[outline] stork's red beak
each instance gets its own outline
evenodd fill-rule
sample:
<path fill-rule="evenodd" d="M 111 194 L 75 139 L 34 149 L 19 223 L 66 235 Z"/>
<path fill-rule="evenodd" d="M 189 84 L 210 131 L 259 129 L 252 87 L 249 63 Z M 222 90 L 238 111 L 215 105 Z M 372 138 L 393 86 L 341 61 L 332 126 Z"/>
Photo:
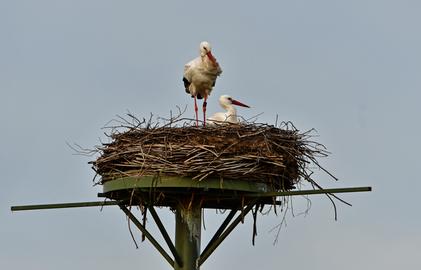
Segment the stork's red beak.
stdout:
<path fill-rule="evenodd" d="M 208 54 L 207 55 L 208 57 L 214 65 L 217 65 L 216 60 L 210 51 L 206 53 Z"/>
<path fill-rule="evenodd" d="M 236 100 L 233 99 L 231 100 L 232 104 L 239 106 L 250 108 L 249 106 L 242 103 Z"/>

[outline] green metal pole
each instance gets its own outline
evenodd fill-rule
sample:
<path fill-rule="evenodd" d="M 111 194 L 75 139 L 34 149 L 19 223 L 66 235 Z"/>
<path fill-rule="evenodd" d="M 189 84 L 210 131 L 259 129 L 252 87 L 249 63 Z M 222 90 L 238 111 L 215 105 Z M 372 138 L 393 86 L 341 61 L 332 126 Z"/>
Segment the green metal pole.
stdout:
<path fill-rule="evenodd" d="M 201 206 L 197 203 L 188 205 L 179 203 L 176 208 L 176 227 L 175 246 L 179 255 L 180 255 L 183 265 L 179 265 L 176 262 L 174 269 L 177 270 L 199 270 L 199 263 L 198 259 L 200 255 L 201 224 Z"/>

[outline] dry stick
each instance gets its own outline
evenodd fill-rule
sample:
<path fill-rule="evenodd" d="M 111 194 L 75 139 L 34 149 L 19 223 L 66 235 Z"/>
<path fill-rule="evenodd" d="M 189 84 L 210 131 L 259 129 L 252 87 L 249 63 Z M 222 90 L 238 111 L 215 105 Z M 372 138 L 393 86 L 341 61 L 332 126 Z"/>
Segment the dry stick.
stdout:
<path fill-rule="evenodd" d="M 190 211 L 193 203 L 195 193 L 193 191 L 192 194 L 190 201 L 188 205 L 188 209 L 187 207 L 188 211 Z"/>
<path fill-rule="evenodd" d="M 143 208 L 143 227 L 146 228 L 147 214 L 148 208 L 144 207 Z M 144 242 L 146 237 L 145 236 L 142 232 L 142 242 Z"/>
<path fill-rule="evenodd" d="M 277 207 L 276 201 L 276 197 L 272 197 L 272 201 L 275 215 L 277 216 L 277 212 L 276 205 Z"/>
<path fill-rule="evenodd" d="M 245 206 L 244 201 L 244 196 L 242 196 L 242 202 L 241 200 L 242 205 L 241 212 L 241 223 L 244 223 L 244 204 Z"/>
<path fill-rule="evenodd" d="M 128 226 L 129 232 L 134 243 L 137 250 L 139 248 L 135 238 L 131 229 L 130 222 L 130 220 L 127 216 L 128 222 Z"/>
<path fill-rule="evenodd" d="M 202 215 L 202 219 L 203 229 L 206 230 L 205 219 L 205 208 L 201 208 L 202 213 L 201 217 Z M 202 197 L 200 205 L 202 205 L 202 203 L 203 197 Z"/>
<path fill-rule="evenodd" d="M 253 210 L 252 208 L 253 223 L 253 227 L 252 242 L 253 247 L 255 244 L 255 238 L 257 235 L 257 218 L 258 206 L 256 203 L 256 207 L 254 211 Z"/>
<path fill-rule="evenodd" d="M 128 228 L 132 238 L 136 247 L 137 250 L 138 248 L 138 246 L 133 234 L 132 229 L 131 231 L 130 220 L 128 217 Z M 132 189 L 132 190 L 129 202 L 129 211 L 131 211 L 132 203 L 132 202 L 134 195 L 135 189 Z M 144 236 L 142 232 L 142 243 L 144 240 Z"/>
<path fill-rule="evenodd" d="M 352 205 L 346 202 L 339 198 L 335 195 L 333 194 L 329 194 L 327 193 L 325 194 L 331 202 L 333 206 L 334 210 L 334 217 L 336 222 L 337 220 L 337 210 L 336 205 L 332 198 L 330 197 L 332 196 L 344 203 L 348 205 L 352 206 Z M 320 189 L 323 190 L 323 188 L 321 186 L 314 182 L 314 180 L 310 179 L 312 184 L 316 186 Z"/>
<path fill-rule="evenodd" d="M 353 205 L 349 203 L 342 199 L 336 195 L 331 193 L 325 193 L 328 194 L 333 197 L 345 204 L 349 206 L 351 206 Z M 321 190 L 324 190 L 321 186 L 317 184 L 314 180 L 310 179 L 313 184 Z"/>
<path fill-rule="evenodd" d="M 294 218 L 295 217 L 294 208 L 293 201 L 292 200 L 292 196 L 289 196 L 288 199 L 290 204 L 291 214 Z"/>
<path fill-rule="evenodd" d="M 320 165 L 314 158 L 309 156 L 310 155 L 305 154 L 307 157 L 321 169 L 330 176 L 337 181 L 338 181 L 338 178 L 336 177 Z"/>
<path fill-rule="evenodd" d="M 273 242 L 273 246 L 274 245 L 278 242 L 278 240 L 280 234 L 280 230 L 281 230 L 283 225 L 287 226 L 286 225 L 286 215 L 288 211 L 288 205 L 286 209 L 284 212 L 281 222 L 270 230 L 269 232 L 271 232 L 275 230 L 277 228 L 278 228 L 275 239 Z"/>
<path fill-rule="evenodd" d="M 130 225 L 131 223 L 131 221 L 127 215 L 126 216 L 128 222 L 128 226 L 129 232 L 134 243 L 137 250 L 139 248 L 133 233 Z M 129 206 L 129 211 L 131 211 L 131 203 Z"/>

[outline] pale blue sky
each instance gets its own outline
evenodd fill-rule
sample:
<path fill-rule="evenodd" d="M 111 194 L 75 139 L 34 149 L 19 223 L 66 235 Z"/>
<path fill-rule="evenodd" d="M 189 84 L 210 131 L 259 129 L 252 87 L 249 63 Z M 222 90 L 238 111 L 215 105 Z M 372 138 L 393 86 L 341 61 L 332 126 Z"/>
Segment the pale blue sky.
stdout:
<path fill-rule="evenodd" d="M 300 130 L 318 129 L 317 140 L 327 146 L 333 154 L 320 162 L 341 180 L 335 184 L 322 172 L 316 172 L 316 178 L 324 187 L 373 186 L 372 193 L 343 195 L 354 207 L 338 205 L 339 220 L 334 222 L 332 206 L 324 196 L 312 197 L 312 208 L 308 216 L 287 217 L 288 226 L 281 231 L 278 245 L 272 246 L 274 235 L 267 232 L 282 219 L 274 216 L 260 217 L 257 246 L 251 247 L 251 224 L 249 220 L 231 235 L 200 269 L 338 269 L 418 269 L 421 265 L 418 256 L 421 249 L 419 198 L 421 183 L 419 174 L 421 75 L 421 3 L 417 1 L 224 1 L 155 1 L 145 4 L 135 1 L 52 1 L 4 1 L 0 2 L 0 171 L 0 269 L 127 269 L 135 267 L 142 269 L 171 269 L 148 242 L 142 243 L 137 251 L 131 240 L 123 214 L 116 208 L 58 210 L 10 213 L 10 205 L 96 200 L 100 187 L 92 187 L 93 172 L 88 164 L 89 158 L 74 155 L 65 142 L 75 142 L 90 148 L 104 138 L 102 127 L 117 114 L 122 115 L 128 110 L 140 117 L 154 115 L 168 116 L 169 110 L 188 105 L 187 115 L 193 117 L 192 100 L 185 94 L 181 80 L 184 63 L 197 55 L 199 41 L 208 40 L 223 70 L 209 101 L 209 113 L 218 111 L 218 95 L 229 94 L 253 108 L 239 110 L 246 118 L 260 113 L 259 122 L 274 123 L 277 113 L 280 119 L 292 121 Z M 210 212 L 206 214 L 207 227 L 202 246 L 211 237 L 221 217 Z M 173 214 L 161 210 L 166 227 L 173 231 Z M 297 211 L 305 206 L 305 200 L 298 198 L 293 200 Z"/>

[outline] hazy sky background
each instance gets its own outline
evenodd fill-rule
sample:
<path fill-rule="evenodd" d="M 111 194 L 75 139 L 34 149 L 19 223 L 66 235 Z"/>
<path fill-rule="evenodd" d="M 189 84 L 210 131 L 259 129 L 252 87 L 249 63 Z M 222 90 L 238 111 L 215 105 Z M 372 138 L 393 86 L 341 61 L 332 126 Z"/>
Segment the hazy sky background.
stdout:
<path fill-rule="evenodd" d="M 209 100 L 208 113 L 219 111 L 217 99 L 220 94 L 229 94 L 253 108 L 239 110 L 246 118 L 261 113 L 259 122 L 274 123 L 277 113 L 281 120 L 291 120 L 301 131 L 317 128 L 317 141 L 325 144 L 332 155 L 320 162 L 340 179 L 336 184 L 323 172 L 316 172 L 316 179 L 325 187 L 373 186 L 373 192 L 343 195 L 354 207 L 338 204 L 339 220 L 334 222 L 332 206 L 326 197 L 314 195 L 309 216 L 287 217 L 287 227 L 282 230 L 277 245 L 272 245 L 275 235 L 268 231 L 282 220 L 272 215 L 258 218 L 258 243 L 252 248 L 250 218 L 233 233 L 200 269 L 368 269 L 420 269 L 421 233 L 419 155 L 421 151 L 420 135 L 421 41 L 421 1 L 370 1 L 151 1 L 147 4 L 136 1 L 52 1 L 0 1 L 0 185 L 0 269 L 171 269 L 147 241 L 135 250 L 123 213 L 113 206 L 100 212 L 98 208 L 38 211 L 10 213 L 10 205 L 83 201 L 94 201 L 101 188 L 92 186 L 93 172 L 87 162 L 91 159 L 74 155 L 65 142 L 73 142 L 91 148 L 105 138 L 101 129 L 108 121 L 129 111 L 140 117 L 147 117 L 151 113 L 166 117 L 175 107 L 188 105 L 187 117 L 194 117 L 193 102 L 184 92 L 182 81 L 183 64 L 197 55 L 200 41 L 209 40 L 223 71 Z M 206 228 L 203 237 L 202 247 L 215 231 L 222 216 L 210 211 L 206 213 Z M 173 231 L 173 214 L 166 210 L 160 212 L 169 230 Z M 305 199 L 293 198 L 297 213 L 305 208 Z"/>

